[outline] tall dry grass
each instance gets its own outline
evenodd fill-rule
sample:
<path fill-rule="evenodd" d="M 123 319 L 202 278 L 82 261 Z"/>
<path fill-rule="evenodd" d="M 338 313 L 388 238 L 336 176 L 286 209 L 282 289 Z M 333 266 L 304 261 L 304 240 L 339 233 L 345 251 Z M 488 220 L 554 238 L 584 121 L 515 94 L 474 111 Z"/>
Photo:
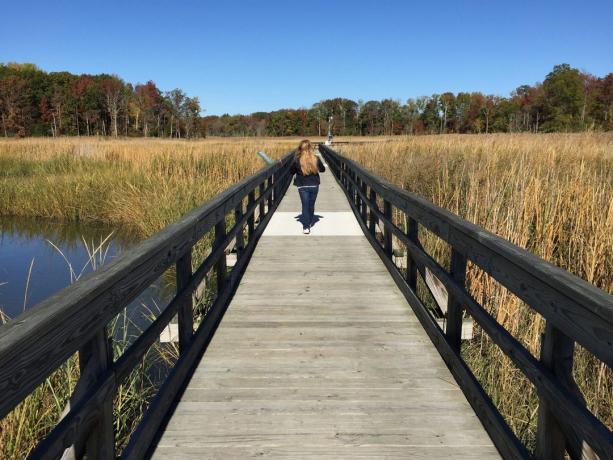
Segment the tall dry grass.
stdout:
<path fill-rule="evenodd" d="M 0 215 L 24 216 L 74 220 L 98 221 L 131 227 L 142 236 L 147 236 L 159 230 L 221 191 L 264 166 L 256 152 L 263 150 L 276 159 L 297 145 L 297 140 L 212 140 L 190 141 L 147 139 L 129 140 L 113 140 L 90 138 L 0 140 Z"/>
<path fill-rule="evenodd" d="M 433 136 L 411 137 L 384 143 L 340 146 L 341 151 L 392 182 L 427 199 L 565 269 L 606 291 L 613 292 L 613 136 L 602 134 Z M 480 330 L 476 330 L 475 339 L 463 345 L 463 355 L 516 433 L 533 448 L 538 400 L 532 385 Z M 545 320 L 477 267 L 470 264 L 467 279 L 469 290 L 480 303 L 535 356 L 539 356 L 541 334 Z M 578 346 L 573 374 L 592 412 L 609 427 L 613 428 L 613 371 Z M 440 262 L 449 262 L 448 245 L 421 228 L 421 241 Z"/>

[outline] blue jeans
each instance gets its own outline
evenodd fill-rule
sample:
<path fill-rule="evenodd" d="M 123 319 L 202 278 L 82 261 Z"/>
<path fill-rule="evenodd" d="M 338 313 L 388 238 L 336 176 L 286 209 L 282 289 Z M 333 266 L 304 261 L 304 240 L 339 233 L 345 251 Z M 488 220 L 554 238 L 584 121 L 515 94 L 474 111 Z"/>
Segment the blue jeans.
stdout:
<path fill-rule="evenodd" d="M 317 185 L 313 187 L 300 187 L 298 190 L 302 205 L 302 212 L 301 221 L 304 228 L 310 227 L 314 220 L 314 209 L 319 187 Z"/>

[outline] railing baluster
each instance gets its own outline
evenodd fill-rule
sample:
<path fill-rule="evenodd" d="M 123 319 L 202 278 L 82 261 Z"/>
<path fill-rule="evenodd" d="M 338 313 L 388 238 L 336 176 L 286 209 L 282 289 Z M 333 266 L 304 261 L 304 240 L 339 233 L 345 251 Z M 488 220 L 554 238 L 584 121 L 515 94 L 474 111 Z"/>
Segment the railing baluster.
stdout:
<path fill-rule="evenodd" d="M 261 222 L 265 213 L 265 200 L 261 199 L 259 203 L 259 222 Z M 262 182 L 259 186 L 259 197 L 263 197 L 265 190 L 265 182 Z"/>
<path fill-rule="evenodd" d="M 236 242 L 235 244 L 237 256 L 237 261 L 241 256 L 244 246 L 244 227 L 241 226 L 236 235 Z M 235 222 L 239 222 L 243 216 L 243 202 L 242 199 L 235 209 Z"/>
<path fill-rule="evenodd" d="M 365 181 L 361 179 L 361 186 L 362 196 L 360 196 L 361 212 L 362 221 L 365 223 L 367 222 L 367 213 L 368 209 L 367 204 L 365 198 L 367 195 L 367 186 Z"/>
<path fill-rule="evenodd" d="M 376 226 L 377 218 L 373 210 L 378 210 L 377 201 L 377 195 L 375 190 L 374 190 L 371 185 L 369 197 L 370 203 L 370 210 L 369 215 L 368 226 L 370 233 L 374 236 L 376 232 Z"/>
<path fill-rule="evenodd" d="M 407 272 L 406 277 L 407 283 L 412 290 L 416 293 L 417 285 L 417 265 L 411 256 L 410 251 L 407 247 L 406 249 L 407 255 Z M 418 222 L 414 219 L 408 216 L 407 217 L 407 235 L 410 240 L 417 245 L 419 244 L 418 235 Z"/>
<path fill-rule="evenodd" d="M 267 180 L 267 188 L 271 188 L 267 201 L 268 201 L 268 211 L 269 213 L 273 205 L 273 196 L 274 190 L 272 190 L 273 179 L 272 174 Z"/>
<path fill-rule="evenodd" d="M 446 338 L 453 349 L 459 354 L 461 349 L 461 341 L 463 314 L 463 305 L 450 293 L 448 297 L 446 332 Z M 451 276 L 459 285 L 464 286 L 465 282 L 467 261 L 466 257 L 454 248 L 452 248 L 450 271 Z"/>
<path fill-rule="evenodd" d="M 249 244 L 252 240 L 253 236 L 255 227 L 254 219 L 255 209 L 254 209 L 250 214 L 247 221 L 248 227 L 248 242 Z M 252 191 L 248 193 L 248 207 L 252 206 L 255 202 L 255 190 Z"/>
<path fill-rule="evenodd" d="M 111 366 L 113 362 L 113 353 L 106 326 L 100 330 L 79 352 L 79 360 L 81 376 L 79 382 L 81 386 L 79 393 L 85 395 L 89 389 L 95 385 L 97 381 Z M 84 444 L 88 459 L 103 460 L 114 459 L 115 441 L 113 419 L 113 394 L 107 394 L 105 399 L 100 405 L 98 418 L 97 422 L 85 439 Z"/>
<path fill-rule="evenodd" d="M 345 188 L 350 195 L 351 191 L 351 188 L 349 178 L 349 171 L 347 163 L 343 163 L 343 167 L 344 175 L 343 174 L 344 180 L 344 184 Z"/>
<path fill-rule="evenodd" d="M 217 281 L 217 289 L 218 295 L 220 295 L 224 287 L 227 274 L 226 255 L 224 250 L 215 266 L 216 267 Z M 213 245 L 213 249 L 217 248 L 221 244 L 225 238 L 226 234 L 226 228 L 225 215 L 224 218 L 215 225 L 215 235 Z"/>
<path fill-rule="evenodd" d="M 178 309 L 177 317 L 178 321 L 179 352 L 183 353 L 191 341 L 193 334 L 193 297 L 190 295 L 185 297 Z M 182 257 L 177 260 L 176 265 L 176 276 L 177 294 L 190 282 L 192 274 L 192 257 L 191 248 Z"/>
<path fill-rule="evenodd" d="M 548 400 L 540 396 L 539 405 L 537 435 L 536 458 L 543 460 L 563 459 L 566 449 L 572 458 L 596 459 L 598 458 L 589 446 L 580 438 L 566 439 L 562 426 L 551 411 Z M 574 341 L 559 330 L 547 322 L 544 334 L 542 334 L 540 359 L 544 366 L 548 368 L 557 378 L 562 386 L 571 392 L 585 405 L 585 400 L 572 375 L 574 355 Z M 563 423 L 567 422 L 572 424 L 572 421 L 561 421 Z"/>
<path fill-rule="evenodd" d="M 539 398 L 537 437 L 536 457 L 542 460 L 546 460 L 563 459 L 565 451 L 565 439 L 562 430 L 555 417 L 548 407 L 548 403 L 545 399 Z M 574 343 L 567 337 L 560 333 L 560 331 L 553 327 L 548 322 L 545 331 L 541 338 L 541 351 L 540 358 L 541 362 L 557 376 L 558 372 L 566 373 L 566 369 L 562 369 L 568 360 L 568 355 L 570 355 L 570 370 L 572 370 L 572 356 L 574 349 Z"/>
<path fill-rule="evenodd" d="M 391 259 L 393 251 L 391 227 L 392 213 L 391 203 L 387 200 L 384 200 L 384 215 L 386 219 L 384 223 L 384 243 L 383 247 L 386 255 Z"/>

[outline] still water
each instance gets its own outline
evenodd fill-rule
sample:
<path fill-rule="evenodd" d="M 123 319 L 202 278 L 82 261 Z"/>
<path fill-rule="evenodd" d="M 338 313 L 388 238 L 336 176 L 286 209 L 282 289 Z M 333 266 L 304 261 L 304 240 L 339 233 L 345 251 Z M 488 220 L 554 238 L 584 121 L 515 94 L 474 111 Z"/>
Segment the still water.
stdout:
<path fill-rule="evenodd" d="M 120 228 L 114 228 L 99 224 L 67 223 L 42 219 L 3 218 L 0 222 L 0 310 L 10 318 L 15 318 L 26 310 L 100 266 L 110 262 L 139 241 L 134 235 Z M 128 330 L 120 331 L 130 336 L 138 335 L 138 330 L 148 323 L 151 315 L 164 308 L 168 303 L 174 292 L 174 286 L 160 278 L 125 309 L 128 317 Z"/>

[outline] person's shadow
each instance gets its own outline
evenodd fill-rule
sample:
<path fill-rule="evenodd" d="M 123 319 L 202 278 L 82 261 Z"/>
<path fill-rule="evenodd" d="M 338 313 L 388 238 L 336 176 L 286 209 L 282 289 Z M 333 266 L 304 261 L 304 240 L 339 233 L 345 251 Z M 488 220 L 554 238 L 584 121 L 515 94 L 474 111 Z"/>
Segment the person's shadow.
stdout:
<path fill-rule="evenodd" d="M 294 217 L 294 218 L 304 226 L 309 226 L 309 223 L 305 222 L 302 214 L 300 214 Z M 311 223 L 310 223 L 310 227 L 314 227 L 317 223 L 319 220 L 323 219 L 323 216 L 316 214 L 314 214 L 313 222 Z"/>

